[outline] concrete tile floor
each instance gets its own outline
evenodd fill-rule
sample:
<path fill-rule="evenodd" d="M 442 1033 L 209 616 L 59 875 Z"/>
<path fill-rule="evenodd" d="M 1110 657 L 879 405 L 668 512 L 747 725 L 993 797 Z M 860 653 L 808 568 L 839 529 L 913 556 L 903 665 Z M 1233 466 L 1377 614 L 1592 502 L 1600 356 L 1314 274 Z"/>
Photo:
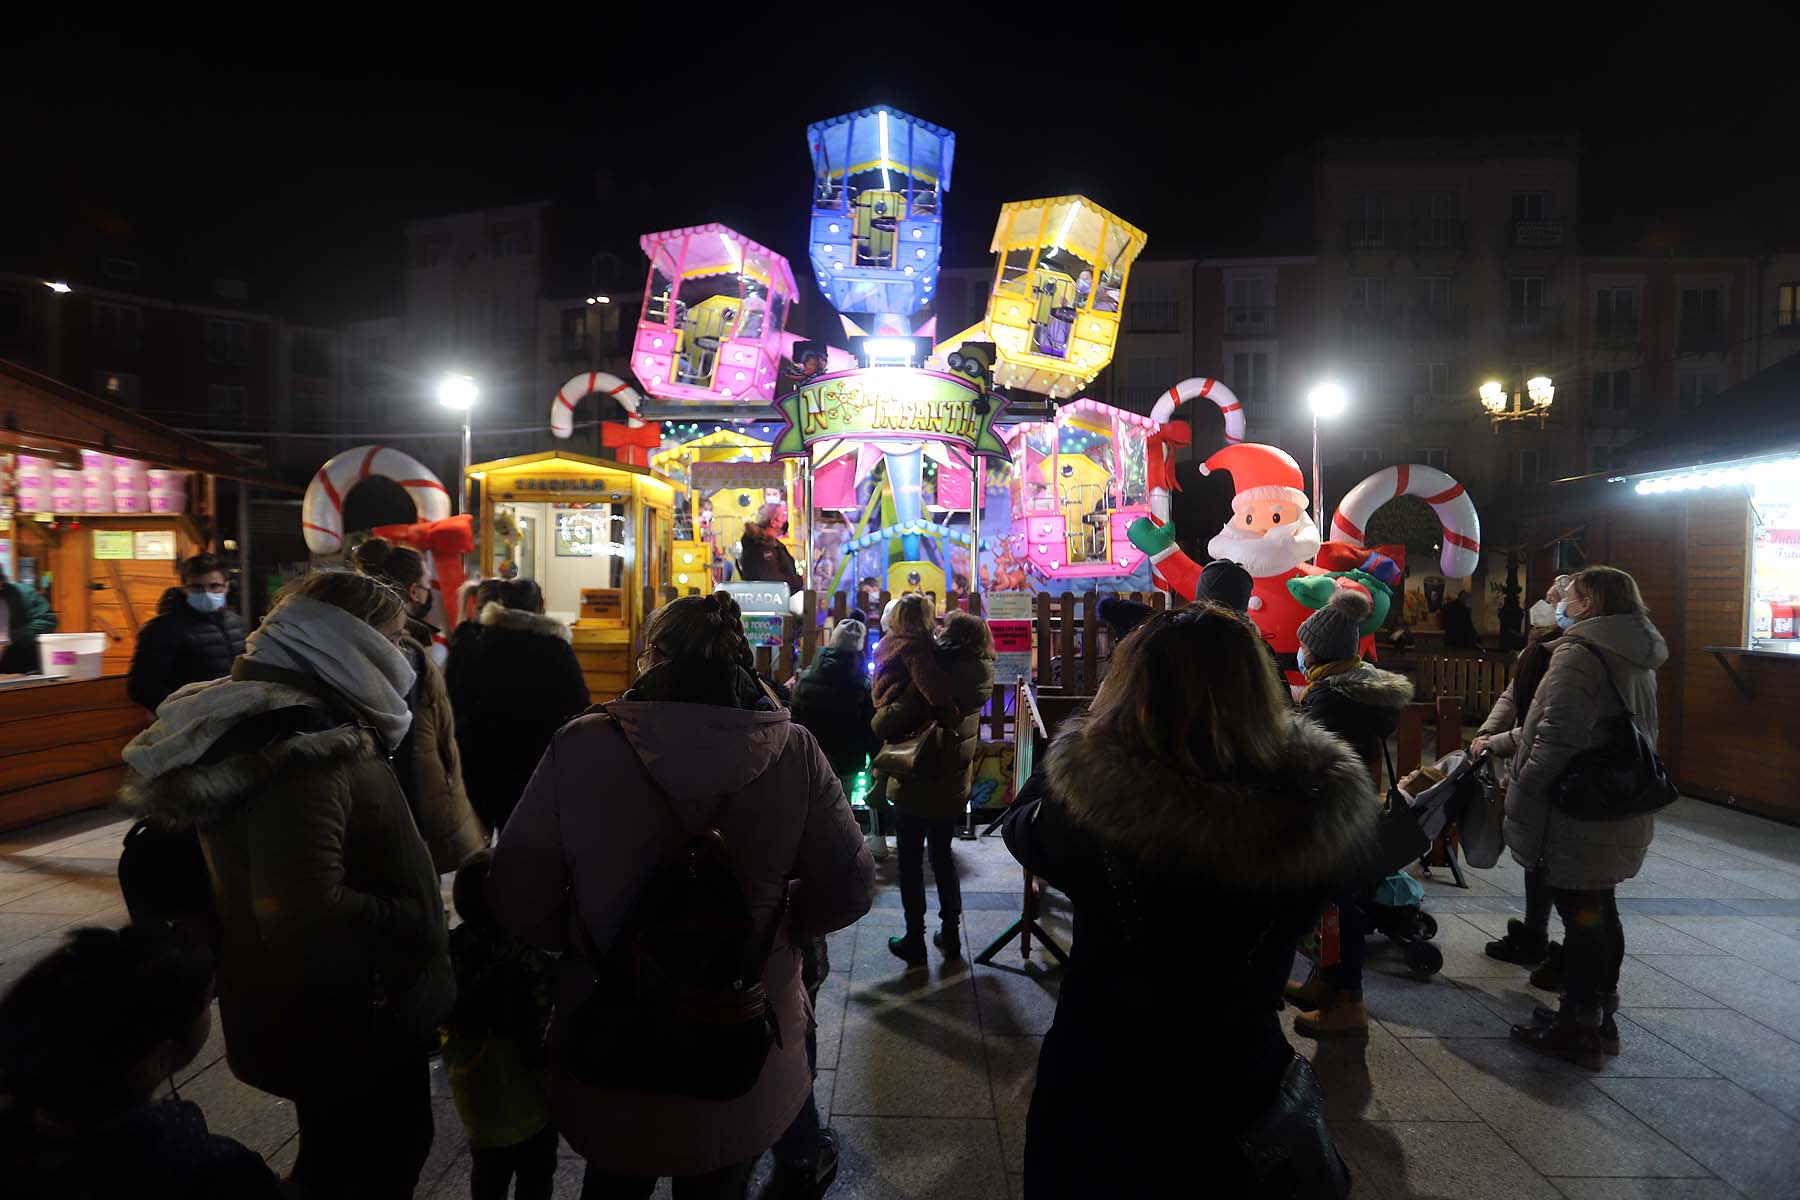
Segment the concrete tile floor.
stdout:
<path fill-rule="evenodd" d="M 1686 800 L 1663 816 L 1644 874 L 1621 892 L 1629 955 L 1622 980 L 1624 1053 L 1596 1075 L 1524 1054 L 1506 1040 L 1507 1025 L 1550 998 L 1528 986 L 1525 970 L 1487 960 L 1480 948 L 1522 910 L 1523 876 L 1511 862 L 1470 874 L 1470 889 L 1456 889 L 1441 869 L 1424 882 L 1447 966 L 1429 982 L 1412 980 L 1391 948 L 1372 946 L 1366 992 L 1375 1027 L 1366 1040 L 1294 1044 L 1312 1058 L 1327 1090 L 1328 1113 L 1365 1197 L 1540 1197 L 1569 1200 L 1719 1200 L 1800 1195 L 1800 851 L 1800 831 Z M 838 1132 L 845 1157 L 834 1197 L 1021 1197 L 1025 1120 L 1038 1046 L 1053 1017 L 1061 970 L 1041 948 L 1024 960 L 1013 943 L 987 967 L 970 960 L 1016 916 L 1018 874 L 997 838 L 955 845 L 965 894 L 962 958 L 908 973 L 885 949 L 901 921 L 892 859 L 883 865 L 877 907 L 860 924 L 831 938 L 832 974 L 821 994 L 819 1105 Z M 124 921 L 113 872 L 124 824 L 113 813 L 91 813 L 0 836 L 0 986 L 10 982 L 73 927 Z M 206 1110 L 213 1128 L 241 1139 L 286 1169 L 296 1152 L 291 1105 L 243 1086 L 228 1074 L 218 1033 L 177 1084 Z M 435 1080 L 438 1138 L 419 1196 L 466 1196 L 468 1154 L 442 1079 Z M 1050 894 L 1042 922 L 1066 946 L 1070 937 L 1066 906 Z M 556 1195 L 578 1196 L 582 1161 L 565 1153 Z"/>

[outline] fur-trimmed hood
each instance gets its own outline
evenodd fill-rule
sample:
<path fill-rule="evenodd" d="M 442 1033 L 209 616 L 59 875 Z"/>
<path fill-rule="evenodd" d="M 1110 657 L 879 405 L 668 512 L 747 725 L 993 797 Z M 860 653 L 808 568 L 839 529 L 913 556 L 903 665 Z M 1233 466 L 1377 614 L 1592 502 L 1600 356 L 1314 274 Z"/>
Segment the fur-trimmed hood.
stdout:
<path fill-rule="evenodd" d="M 909 684 L 916 686 L 929 704 L 935 707 L 950 707 L 955 701 L 952 684 L 942 665 L 937 661 L 937 644 L 928 636 L 909 636 L 889 635 L 882 638 L 873 655 L 875 669 L 872 684 L 873 703 L 878 707 L 898 702 Z"/>
<path fill-rule="evenodd" d="M 485 628 L 522 632 L 558 638 L 565 642 L 572 642 L 572 632 L 567 623 L 547 615 L 507 608 L 496 602 L 491 602 L 484 606 L 479 616 L 479 624 Z"/>
<path fill-rule="evenodd" d="M 1223 780 L 1194 777 L 1172 766 L 1127 753 L 1118 743 L 1090 729 L 1087 716 L 1067 719 L 1048 752 L 1045 771 L 1051 792 L 1065 805 L 1071 818 L 1148 864 L 1202 874 L 1226 890 L 1261 891 L 1336 885 L 1358 871 L 1358 862 L 1372 852 L 1378 805 L 1371 776 L 1344 743 L 1303 719 L 1292 718 L 1280 772 L 1262 779 Z"/>
<path fill-rule="evenodd" d="M 1413 683 L 1404 676 L 1364 663 L 1349 671 L 1319 679 L 1311 686 L 1337 692 L 1352 702 L 1378 708 L 1401 709 L 1412 700 L 1414 693 Z"/>

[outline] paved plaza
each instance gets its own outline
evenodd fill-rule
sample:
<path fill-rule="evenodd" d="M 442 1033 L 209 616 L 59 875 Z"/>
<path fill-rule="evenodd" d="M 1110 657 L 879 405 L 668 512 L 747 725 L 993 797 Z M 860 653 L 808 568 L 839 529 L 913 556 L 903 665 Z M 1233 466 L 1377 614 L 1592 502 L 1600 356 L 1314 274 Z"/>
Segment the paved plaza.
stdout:
<path fill-rule="evenodd" d="M 1531 1055 L 1507 1041 L 1507 1026 L 1550 997 L 1528 987 L 1525 970 L 1485 958 L 1480 947 L 1522 909 L 1522 874 L 1512 866 L 1472 872 L 1466 892 L 1439 875 L 1425 884 L 1445 958 L 1443 974 L 1424 983 L 1408 978 L 1394 948 L 1372 950 L 1366 997 L 1376 1025 L 1366 1040 L 1294 1044 L 1312 1057 L 1326 1087 L 1331 1119 L 1363 1196 L 1575 1200 L 1706 1200 L 1800 1196 L 1800 830 L 1686 800 L 1663 816 L 1643 874 L 1619 889 L 1628 943 L 1619 1022 L 1625 1051 L 1597 1074 Z M 1024 1121 L 1039 1043 L 1052 1018 L 1059 972 L 1047 956 L 1007 949 L 990 968 L 962 962 L 908 973 L 885 946 L 902 921 L 890 860 L 872 913 L 832 939 L 832 974 L 820 997 L 820 1105 L 839 1134 L 844 1166 L 832 1195 L 847 1200 L 999 1200 L 1020 1195 Z M 0 984 L 9 983 L 72 926 L 125 920 L 114 874 L 123 823 L 115 813 L 90 813 L 0 837 Z M 202 1105 L 214 1129 L 239 1138 L 285 1170 L 296 1151 L 292 1106 L 235 1082 L 215 1040 L 177 1082 L 183 1096 Z M 964 955 L 977 952 L 1016 916 L 1021 875 L 997 838 L 956 844 L 965 897 Z M 469 1158 L 447 1091 L 439 1087 L 436 1142 L 419 1195 L 465 1197 Z M 578 1194 L 581 1163 L 564 1160 L 558 1196 Z M 1046 925 L 1067 944 L 1067 913 L 1052 895 Z M 1106 1103 L 1167 1103 L 1167 1098 L 1109 1097 Z M 1202 1163 L 1190 1195 L 1206 1195 Z M 1203 931 L 1185 953 L 1206 953 Z"/>

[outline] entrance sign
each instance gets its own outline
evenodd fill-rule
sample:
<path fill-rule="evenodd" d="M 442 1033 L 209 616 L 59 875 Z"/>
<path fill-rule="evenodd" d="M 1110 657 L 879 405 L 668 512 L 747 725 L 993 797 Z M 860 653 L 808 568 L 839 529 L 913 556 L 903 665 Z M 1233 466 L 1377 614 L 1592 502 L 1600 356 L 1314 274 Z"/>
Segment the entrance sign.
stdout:
<path fill-rule="evenodd" d="M 864 441 L 887 440 L 898 442 L 933 441 L 957 446 L 970 455 L 1010 459 L 1009 451 L 991 429 L 1006 402 L 1001 396 L 985 395 L 965 376 L 923 368 L 862 368 L 820 376 L 776 403 L 787 424 L 773 445 L 775 458 L 803 456 L 814 443 L 848 438 Z"/>

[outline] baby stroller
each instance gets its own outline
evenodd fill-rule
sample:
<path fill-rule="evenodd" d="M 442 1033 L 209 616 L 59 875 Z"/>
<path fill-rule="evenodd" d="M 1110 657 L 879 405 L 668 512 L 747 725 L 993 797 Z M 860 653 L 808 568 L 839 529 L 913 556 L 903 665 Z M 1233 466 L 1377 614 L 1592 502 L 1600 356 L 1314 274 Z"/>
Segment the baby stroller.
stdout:
<path fill-rule="evenodd" d="M 1423 978 L 1440 972 L 1443 962 L 1441 950 L 1431 943 L 1438 930 L 1436 919 L 1422 908 L 1424 891 L 1419 882 L 1406 872 L 1398 872 L 1388 876 L 1367 892 L 1357 896 L 1356 901 L 1365 929 L 1383 935 L 1403 948 L 1404 961 L 1411 972 Z"/>

